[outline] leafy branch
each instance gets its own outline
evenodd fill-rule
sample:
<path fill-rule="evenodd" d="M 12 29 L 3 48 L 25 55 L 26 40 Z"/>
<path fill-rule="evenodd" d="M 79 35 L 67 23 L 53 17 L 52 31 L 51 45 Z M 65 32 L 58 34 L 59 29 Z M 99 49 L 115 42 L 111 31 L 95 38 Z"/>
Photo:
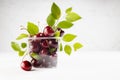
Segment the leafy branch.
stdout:
<path fill-rule="evenodd" d="M 71 29 L 69 28 L 73 27 L 74 23 L 75 22 L 81 19 L 81 16 L 80 16 L 76 13 L 72 11 L 72 7 L 66 9 L 65 11 L 66 15 L 65 14 L 65 19 L 61 20 L 59 20 L 61 16 L 61 11 L 59 7 L 56 3 L 53 3 L 51 7 L 51 12 L 48 16 L 46 20 L 47 24 L 52 27 L 54 31 L 56 31 L 55 33 L 55 37 L 60 37 L 60 33 L 61 32 L 55 30 L 58 28 L 65 29 Z M 75 49 L 73 50 L 76 51 L 82 47 L 83 45 L 81 43 L 77 42 L 72 45 L 74 46 L 71 47 L 68 43 L 74 40 L 77 36 L 75 34 L 67 33 L 68 34 L 64 34 L 62 38 L 62 41 L 66 42 L 68 44 L 63 45 L 62 44 L 61 42 L 60 45 L 60 51 L 63 51 L 63 49 L 65 53 L 69 55 L 71 54 L 72 50 L 72 47 Z M 39 31 L 40 31 L 38 26 L 35 24 L 31 22 L 28 22 L 27 24 L 27 28 L 21 28 L 24 29 L 28 32 L 28 34 L 24 33 L 20 34 L 16 39 L 16 40 L 20 40 L 26 38 L 31 37 L 39 33 Z M 19 56 L 23 56 L 24 55 L 26 51 L 23 49 L 27 49 L 27 43 L 23 42 L 20 46 L 17 42 L 12 41 L 11 43 L 11 47 L 17 52 L 18 52 Z M 34 52 L 32 56 L 34 57 L 38 56 L 37 55 L 36 56 Z"/>
<path fill-rule="evenodd" d="M 73 26 L 73 22 L 77 21 L 82 18 L 81 17 L 81 15 L 80 17 L 77 13 L 73 12 L 72 11 L 72 7 L 66 9 L 65 11 L 66 15 L 65 16 L 65 20 L 59 21 L 59 19 L 61 16 L 61 11 L 59 7 L 54 3 L 53 3 L 51 8 L 51 12 L 47 18 L 47 24 L 53 28 L 55 29 L 59 28 L 64 29 L 69 29 Z M 63 51 L 69 55 L 71 54 L 72 50 L 71 46 L 67 44 L 67 45 L 64 46 L 64 50 L 63 47 L 62 43 L 61 42 L 59 46 L 60 48 L 59 47 L 60 51 L 61 51 L 65 50 Z M 74 40 L 77 36 L 73 34 L 65 34 L 62 39 L 64 42 L 70 42 Z M 82 47 L 82 43 L 81 45 L 78 41 L 76 44 L 75 42 L 73 46 L 74 50 L 75 51 L 76 51 Z"/>

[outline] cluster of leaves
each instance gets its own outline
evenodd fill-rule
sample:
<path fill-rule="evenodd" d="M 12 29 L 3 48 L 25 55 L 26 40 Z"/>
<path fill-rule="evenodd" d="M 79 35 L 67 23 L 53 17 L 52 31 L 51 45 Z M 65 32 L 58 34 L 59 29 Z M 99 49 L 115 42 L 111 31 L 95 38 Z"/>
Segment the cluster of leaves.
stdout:
<path fill-rule="evenodd" d="M 12 41 L 11 44 L 11 48 L 12 46 L 13 50 L 17 51 L 19 56 L 23 56 L 26 51 L 27 50 L 22 50 L 21 47 L 23 48 L 25 48 L 27 46 L 26 43 L 21 43 L 21 46 L 17 43 Z"/>
<path fill-rule="evenodd" d="M 76 13 L 72 11 L 72 7 L 71 7 L 67 9 L 66 8 L 65 14 L 66 12 L 65 20 L 63 20 L 59 21 L 59 20 L 61 16 L 61 11 L 59 7 L 54 3 L 53 4 L 51 8 L 51 12 L 47 18 L 47 24 L 55 29 L 59 28 L 64 29 L 69 29 L 73 26 L 73 22 L 77 21 L 82 18 Z M 69 33 L 68 33 L 66 34 L 62 37 L 62 40 L 67 43 L 73 41 L 77 36 L 73 34 Z M 67 44 L 63 46 L 61 42 L 60 45 L 60 51 L 61 51 L 65 50 L 63 51 L 69 55 L 71 54 L 72 50 L 71 46 Z M 82 47 L 83 45 L 81 43 L 77 42 L 73 44 L 74 51 L 76 51 Z M 64 46 L 64 50 L 63 48 Z M 55 24 L 56 23 L 58 24 Z"/>
<path fill-rule="evenodd" d="M 39 27 L 33 23 L 32 22 L 28 22 L 27 24 L 27 28 L 24 29 L 29 33 L 25 34 L 27 33 L 21 33 L 16 39 L 16 40 L 20 40 L 26 38 L 30 37 L 28 36 L 33 36 L 37 34 L 38 32 L 39 34 Z M 22 42 L 21 44 L 16 43 L 18 42 L 13 41 L 11 42 L 11 46 L 15 52 L 16 51 L 17 51 L 19 56 L 23 56 L 27 50 L 27 43 L 26 42 Z"/>
<path fill-rule="evenodd" d="M 65 14 L 66 12 L 65 20 L 59 21 L 59 20 L 61 16 L 61 11 L 59 7 L 54 3 L 53 3 L 51 8 L 51 12 L 47 18 L 47 24 L 53 28 L 55 30 L 58 28 L 65 29 L 69 29 L 73 26 L 73 22 L 77 21 L 78 20 L 82 18 L 77 14 L 78 13 L 72 12 L 72 7 L 71 7 L 67 9 L 66 8 Z M 16 39 L 16 40 L 20 40 L 26 38 L 30 36 L 33 36 L 37 34 L 38 32 L 39 34 L 39 27 L 35 24 L 31 22 L 28 22 L 27 25 L 26 31 L 28 32 L 27 34 L 25 33 L 20 34 Z M 74 40 L 77 36 L 73 34 L 69 33 L 65 34 L 62 38 L 63 41 L 67 43 L 66 45 L 63 46 L 61 42 L 59 46 L 61 47 L 59 48 L 61 52 L 62 51 L 64 50 L 65 53 L 69 55 L 71 54 L 72 50 L 71 46 L 69 44 L 68 46 L 68 43 Z M 27 44 L 25 43 L 21 43 L 21 47 L 17 42 L 12 41 L 11 43 L 11 47 L 14 48 L 12 49 L 18 52 L 19 56 L 23 56 L 26 51 L 25 48 L 28 49 L 26 48 Z M 82 46 L 83 45 L 78 42 L 77 42 L 73 44 L 74 51 L 76 51 L 82 47 Z M 59 34 L 61 33 L 57 32 L 55 33 L 57 38 L 58 37 L 60 36 Z"/>

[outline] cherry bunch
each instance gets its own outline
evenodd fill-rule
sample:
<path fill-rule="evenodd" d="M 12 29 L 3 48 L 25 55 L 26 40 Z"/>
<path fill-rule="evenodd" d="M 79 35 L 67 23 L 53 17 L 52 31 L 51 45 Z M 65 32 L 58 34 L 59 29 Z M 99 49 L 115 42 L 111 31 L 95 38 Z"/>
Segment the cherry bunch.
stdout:
<path fill-rule="evenodd" d="M 59 32 L 58 31 L 61 33 L 59 34 L 61 38 L 62 37 L 64 33 L 64 32 L 61 28 L 57 28 L 56 31 L 53 30 L 52 27 L 48 26 L 46 26 L 43 31 L 43 33 L 41 32 L 35 35 L 34 37 L 35 37 L 34 39 L 32 35 L 32 37 L 30 37 L 29 42 L 30 51 L 29 52 L 30 55 L 33 54 L 33 53 L 38 55 L 40 59 L 36 58 L 35 59 L 32 55 L 31 57 L 31 59 L 32 57 L 31 62 L 27 61 L 28 60 L 22 61 L 21 66 L 22 69 L 27 71 L 31 70 L 32 66 L 37 67 L 41 67 L 39 66 L 44 67 L 49 67 L 49 65 L 54 65 L 56 64 L 52 62 L 54 58 L 55 60 L 56 56 L 55 58 L 56 55 L 57 57 L 56 52 L 58 48 L 58 41 L 55 37 L 55 32 Z"/>

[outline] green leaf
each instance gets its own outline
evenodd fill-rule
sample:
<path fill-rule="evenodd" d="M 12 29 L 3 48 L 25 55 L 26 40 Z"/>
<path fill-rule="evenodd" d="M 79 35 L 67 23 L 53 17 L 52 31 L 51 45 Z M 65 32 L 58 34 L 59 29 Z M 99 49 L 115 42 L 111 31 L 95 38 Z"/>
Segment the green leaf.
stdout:
<path fill-rule="evenodd" d="M 52 53 L 56 51 L 56 48 L 50 48 L 49 50 L 50 54 L 54 54 Z"/>
<path fill-rule="evenodd" d="M 72 46 L 74 47 L 74 51 L 76 51 L 82 47 L 84 46 L 78 42 L 77 42 Z"/>
<path fill-rule="evenodd" d="M 78 15 L 78 14 L 74 12 L 71 12 L 66 15 L 66 20 L 70 22 L 73 22 L 78 20 L 82 18 Z"/>
<path fill-rule="evenodd" d="M 37 60 L 40 60 L 41 59 L 40 55 L 39 55 L 36 53 L 31 53 L 31 55 L 30 53 L 31 57 Z"/>
<path fill-rule="evenodd" d="M 51 12 L 53 16 L 55 19 L 59 19 L 61 15 L 61 11 L 59 7 L 54 3 L 53 3 L 51 8 Z"/>
<path fill-rule="evenodd" d="M 27 46 L 27 44 L 23 42 L 22 44 L 21 42 L 21 47 L 24 48 L 28 47 Z"/>
<path fill-rule="evenodd" d="M 60 31 L 56 31 L 55 33 L 55 37 L 60 37 Z"/>
<path fill-rule="evenodd" d="M 75 39 L 77 36 L 73 34 L 65 34 L 62 39 L 63 41 L 68 42 L 69 42 Z"/>
<path fill-rule="evenodd" d="M 27 27 L 27 31 L 28 31 L 30 35 L 34 35 L 38 33 L 39 31 L 39 30 L 38 26 L 33 23 L 29 22 L 28 21 Z"/>
<path fill-rule="evenodd" d="M 18 40 L 28 37 L 28 34 L 25 34 L 23 33 L 19 35 L 16 39 L 17 40 Z"/>
<path fill-rule="evenodd" d="M 69 8 L 65 10 L 67 11 L 65 11 L 67 14 L 71 12 L 72 11 L 72 7 Z"/>
<path fill-rule="evenodd" d="M 49 14 L 48 18 L 47 16 L 47 23 L 49 26 L 53 26 L 55 23 L 55 19 L 52 14 Z"/>
<path fill-rule="evenodd" d="M 13 50 L 17 51 L 21 51 L 19 44 L 15 42 L 11 42 L 11 46 L 13 49 Z"/>
<path fill-rule="evenodd" d="M 21 56 L 23 56 L 25 52 L 26 51 L 19 51 L 18 55 Z"/>
<path fill-rule="evenodd" d="M 67 29 L 72 27 L 74 25 L 70 22 L 66 21 L 62 21 L 60 22 L 59 22 L 57 26 L 60 28 Z"/>
<path fill-rule="evenodd" d="M 18 55 L 21 56 L 23 56 L 25 52 L 26 51 L 22 51 L 18 43 L 14 42 L 11 42 L 11 48 L 12 46 L 13 50 L 18 51 Z"/>
<path fill-rule="evenodd" d="M 65 45 L 64 50 L 66 54 L 70 55 L 72 51 L 72 49 L 69 45 Z"/>
<path fill-rule="evenodd" d="M 60 45 L 60 51 L 63 51 L 63 47 L 61 42 Z"/>

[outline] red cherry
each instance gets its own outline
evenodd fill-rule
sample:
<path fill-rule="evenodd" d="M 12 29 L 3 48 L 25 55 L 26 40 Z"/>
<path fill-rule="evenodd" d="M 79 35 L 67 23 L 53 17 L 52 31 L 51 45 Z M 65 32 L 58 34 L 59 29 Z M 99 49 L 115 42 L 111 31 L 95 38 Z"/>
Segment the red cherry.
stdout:
<path fill-rule="evenodd" d="M 41 45 L 41 47 L 48 48 L 49 46 L 48 40 L 44 40 L 40 43 Z"/>
<path fill-rule="evenodd" d="M 44 37 L 44 34 L 40 32 L 41 33 L 36 34 L 36 37 Z"/>
<path fill-rule="evenodd" d="M 53 39 L 49 40 L 49 45 L 55 48 L 59 47 L 58 46 L 58 41 L 56 39 Z"/>
<path fill-rule="evenodd" d="M 26 60 L 24 61 L 22 61 L 21 66 L 22 69 L 26 71 L 30 71 L 32 68 L 32 66 L 30 62 Z"/>
<path fill-rule="evenodd" d="M 30 44 L 32 52 L 38 53 L 40 50 L 40 43 L 39 45 L 40 41 L 38 40 L 33 40 L 33 42 L 32 40 Z"/>
<path fill-rule="evenodd" d="M 53 31 L 52 27 L 48 26 L 46 28 L 45 26 L 44 32 L 43 32 L 45 36 L 53 36 L 54 34 L 54 29 Z"/>
<path fill-rule="evenodd" d="M 45 48 L 43 48 L 40 52 L 40 54 L 42 54 L 46 55 L 48 52 L 49 51 Z"/>
<path fill-rule="evenodd" d="M 32 59 L 31 62 L 32 66 L 37 67 L 39 67 L 42 63 L 43 62 L 38 60 Z"/>

